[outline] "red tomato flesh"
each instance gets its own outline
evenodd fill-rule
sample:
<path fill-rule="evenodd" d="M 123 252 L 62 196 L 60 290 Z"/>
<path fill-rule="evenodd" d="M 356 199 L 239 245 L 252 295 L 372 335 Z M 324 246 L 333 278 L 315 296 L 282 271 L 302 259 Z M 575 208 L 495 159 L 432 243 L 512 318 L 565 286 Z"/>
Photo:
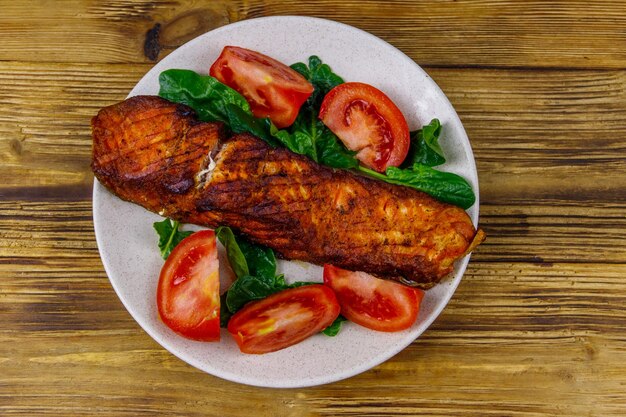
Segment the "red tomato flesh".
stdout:
<path fill-rule="evenodd" d="M 295 120 L 302 105 L 313 92 L 313 86 L 300 74 L 286 65 L 272 58 L 255 51 L 233 46 L 226 46 L 209 71 L 210 75 L 242 94 L 249 103 L 254 116 L 260 118 L 269 117 L 278 128 L 283 128 L 292 124 Z"/>
<path fill-rule="evenodd" d="M 228 331 L 235 339 L 242 353 L 259 354 L 273 352 L 293 345 L 326 328 L 338 317 L 340 308 L 334 293 L 330 288 L 319 284 L 312 284 L 281 291 L 261 300 L 249 303 L 231 318 L 228 325 Z"/>
<path fill-rule="evenodd" d="M 341 314 L 349 320 L 370 329 L 387 332 L 401 331 L 411 327 L 418 317 L 419 307 L 424 294 L 422 290 L 406 286 L 396 282 L 378 278 L 364 272 L 355 272 L 341 269 L 331 265 L 324 265 L 324 283 L 335 291 L 341 307 Z"/>
<path fill-rule="evenodd" d="M 214 232 L 210 230 L 204 230 L 193 234 L 184 239 L 176 246 L 167 259 L 161 271 L 157 292 L 157 302 L 159 314 L 163 322 L 175 332 L 187 338 L 202 341 L 216 341 L 220 339 L 220 317 L 219 278 L 216 240 Z"/>
<path fill-rule="evenodd" d="M 381 91 L 370 85 L 356 82 L 343 83 L 334 88 L 325 96 L 320 109 L 319 117 L 322 121 L 344 144 L 349 149 L 357 152 L 356 157 L 366 166 L 380 172 L 384 172 L 388 166 L 399 166 L 405 159 L 409 149 L 410 139 L 408 124 L 398 107 Z"/>

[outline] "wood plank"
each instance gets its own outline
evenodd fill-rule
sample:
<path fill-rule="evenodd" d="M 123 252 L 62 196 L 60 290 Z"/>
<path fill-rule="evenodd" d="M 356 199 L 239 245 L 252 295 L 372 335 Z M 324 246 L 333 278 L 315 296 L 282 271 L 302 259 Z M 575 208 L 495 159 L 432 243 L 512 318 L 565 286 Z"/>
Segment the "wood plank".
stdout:
<path fill-rule="evenodd" d="M 329 18 L 358 27 L 379 36 L 402 50 L 422 65 L 452 66 L 626 68 L 626 34 L 623 30 L 626 19 L 623 13 L 626 4 L 623 0 L 605 1 L 533 1 L 517 2 L 508 0 L 411 2 L 404 1 L 372 2 L 329 0 L 311 2 L 267 0 L 198 2 L 194 0 L 168 1 L 127 0 L 81 1 L 77 0 L 58 2 L 52 8 L 45 2 L 17 2 L 4 0 L 0 17 L 0 60 L 7 61 L 110 63 L 147 62 L 145 47 L 147 33 L 160 24 L 160 36 L 148 50 L 148 55 L 161 58 L 186 41 L 215 27 L 245 19 L 273 15 L 301 15 Z"/>
<path fill-rule="evenodd" d="M 499 262 L 524 261 L 536 263 L 566 262 L 583 263 L 626 263 L 626 204 L 578 206 L 567 201 L 533 204 L 528 196 L 523 204 L 511 204 L 492 205 L 488 203 L 482 206 L 480 223 L 488 235 L 488 239 L 483 243 L 475 253 L 475 257 L 481 261 Z"/>
<path fill-rule="evenodd" d="M 27 184 L 31 187 L 66 186 L 86 186 L 91 183 L 93 177 L 90 171 L 91 134 L 90 119 L 104 106 L 123 100 L 130 90 L 149 69 L 151 65 L 133 65 L 129 66 L 72 64 L 30 64 L 3 62 L 0 66 L 0 156 L 3 162 L 0 172 L 0 184 L 4 187 L 15 187 Z M 23 178 L 28 178 L 29 182 L 25 183 Z"/>
<path fill-rule="evenodd" d="M 430 68 L 429 72 L 448 95 L 464 123 L 473 146 L 480 177 L 482 201 L 488 204 L 506 200 L 512 204 L 531 204 L 544 201 L 556 204 L 608 203 L 620 205 L 626 192 L 626 166 L 623 162 L 626 144 L 626 71 L 570 71 L 470 70 Z M 130 65 L 37 64 L 2 62 L 0 68 L 0 155 L 5 162 L 0 168 L 0 183 L 5 187 L 21 186 L 26 176 L 30 186 L 68 185 L 85 187 L 92 181 L 89 170 L 90 134 L 89 121 L 99 108 L 123 99 L 133 86 L 149 68 L 150 64 Z"/>
<path fill-rule="evenodd" d="M 536 71 L 531 74 L 517 70 L 480 70 L 430 69 L 431 74 L 449 96 L 464 122 L 472 143 L 479 171 L 482 206 L 482 225 L 490 237 L 475 255 L 482 261 L 577 262 L 624 262 L 626 258 L 625 220 L 626 168 L 623 157 L 626 150 L 626 79 L 624 71 Z M 0 63 L 0 156 L 4 162 L 0 167 L 0 193 L 4 198 L 24 201 L 89 199 L 91 192 L 92 176 L 89 169 L 91 143 L 89 120 L 101 107 L 123 99 L 132 86 L 149 69 L 150 65 L 85 65 Z M 29 230 L 33 225 L 27 220 L 6 225 L 12 239 L 27 248 L 32 245 Z M 52 246 L 62 236 L 55 234 L 46 242 Z M 590 243 L 596 244 L 597 250 L 588 251 Z M 89 212 L 81 211 L 77 216 L 88 216 Z M 550 134 L 543 134 L 547 124 Z M 28 237 L 20 241 L 19 233 Z"/>
<path fill-rule="evenodd" d="M 0 62 L 0 245 L 0 415 L 77 415 L 132 416 L 141 415 L 378 416 L 382 415 L 529 416 L 578 415 L 621 416 L 625 407 L 626 313 L 626 226 L 625 179 L 626 121 L 623 71 L 538 71 L 429 68 L 430 73 L 448 95 L 461 116 L 474 146 L 482 187 L 481 223 L 490 237 L 473 256 L 465 278 L 445 312 L 421 338 L 390 361 L 356 377 L 330 385 L 302 390 L 273 390 L 239 386 L 199 372 L 163 350 L 137 326 L 116 297 L 100 264 L 91 221 L 91 192 L 89 119 L 100 107 L 122 99 L 151 64 L 73 64 Z"/>
<path fill-rule="evenodd" d="M 378 415 L 382 409 L 388 414 L 481 416 L 488 415 L 536 416 L 579 415 L 592 407 L 599 416 L 619 416 L 625 403 L 621 391 L 626 373 L 619 366 L 626 358 L 625 341 L 626 264 L 533 263 L 492 260 L 478 251 L 450 305 L 426 334 L 392 360 L 364 374 L 331 385 L 303 390 L 270 390 L 231 384 L 195 370 L 158 347 L 133 321 L 116 298 L 101 269 L 91 231 L 89 201 L 71 203 L 55 198 L 48 201 L 3 201 L 0 205 L 0 262 L 0 362 L 2 366 L 0 408 L 4 415 L 50 415 L 93 414 L 115 416 L 178 414 L 201 415 L 219 413 L 243 417 L 263 403 L 259 416 L 282 415 L 287 409 L 295 415 Z M 536 240 L 540 226 L 517 236 L 520 244 Z M 507 248 L 512 242 L 495 242 L 494 254 Z M 528 210 L 530 222 L 541 213 Z"/>
<path fill-rule="evenodd" d="M 622 264 L 626 262 L 626 206 L 602 207 L 579 207 L 565 205 L 487 205 L 482 206 L 481 227 L 487 232 L 488 238 L 474 253 L 473 259 L 482 262 L 525 262 L 549 265 L 556 262 Z M 83 202 L 69 202 L 65 199 L 29 201 L 12 201 L 0 202 L 0 272 L 3 266 L 21 265 L 31 273 L 40 270 L 63 270 L 69 273 L 75 268 L 100 266 L 91 219 L 90 188 Z"/>
<path fill-rule="evenodd" d="M 474 262 L 452 301 L 443 314 L 423 336 L 393 359 L 364 374 L 326 386 L 292 390 L 276 390 L 248 387 L 223 381 L 193 369 L 159 347 L 128 318 L 111 327 L 103 320 L 90 322 L 86 304 L 78 309 L 91 328 L 37 329 L 23 327 L 10 316 L 0 315 L 0 362 L 3 366 L 0 408 L 7 415 L 33 414 L 44 415 L 93 414 L 112 416 L 183 414 L 192 416 L 211 415 L 247 416 L 262 403 L 254 415 L 267 416 L 290 414 L 307 416 L 380 415 L 381 410 L 392 415 L 529 416 L 582 415 L 592 407 L 596 416 L 619 416 L 625 404 L 620 387 L 626 383 L 626 372 L 615 364 L 623 364 L 626 357 L 624 342 L 626 288 L 622 278 L 626 272 L 624 265 L 592 265 L 556 264 L 548 267 L 521 263 L 504 264 L 495 268 L 489 263 Z M 0 305 L 13 305 L 13 292 L 10 287 Z M 65 309 L 76 308 L 67 294 L 60 297 Z M 28 321 L 31 310 L 24 309 L 24 318 Z"/>
<path fill-rule="evenodd" d="M 626 324 L 620 317 L 626 313 L 622 302 L 625 292 L 621 290 L 626 263 L 623 256 L 626 252 L 623 210 L 572 208 L 569 214 L 561 207 L 557 217 L 552 206 L 549 210 L 524 207 L 523 223 L 515 224 L 520 208 L 486 206 L 482 224 L 489 233 L 489 240 L 474 253 L 465 280 L 479 284 L 458 289 L 476 289 L 465 298 L 472 300 L 480 299 L 480 292 L 486 289 L 502 298 L 511 297 L 516 298 L 524 292 L 524 308 L 528 310 L 533 305 L 536 310 L 561 306 L 565 314 L 585 306 L 607 315 L 603 320 L 615 328 L 623 328 Z M 0 300 L 12 313 L 4 317 L 15 328 L 32 329 L 41 322 L 49 329 L 67 330 L 80 325 L 76 319 L 92 325 L 99 321 L 98 314 L 120 306 L 112 293 L 99 259 L 91 218 L 91 202 L 45 201 L 12 201 L 0 201 L 0 280 L 3 296 Z M 553 325 L 575 325 L 570 320 L 560 321 L 555 316 Z M 520 311 L 520 322 L 506 325 L 529 324 Z M 67 316 L 68 311 L 73 314 L 80 310 L 88 315 Z M 604 246 L 609 254 L 597 253 Z M 580 223 L 574 226 L 570 219 L 575 219 Z M 502 323 L 496 323 L 496 328 L 502 328 Z M 469 304 L 470 311 L 476 305 Z M 58 312 L 58 320 L 52 320 Z M 595 229 L 604 231 L 595 234 Z"/>
<path fill-rule="evenodd" d="M 54 2 L 0 1 L 0 320 L 0 415 L 5 416 L 307 416 L 531 416 L 623 416 L 626 405 L 626 141 L 626 0 L 526 2 L 488 0 L 415 2 L 403 0 L 371 1 L 185 0 L 69 0 Z M 101 107 L 122 100 L 144 73 L 183 42 L 220 25 L 254 17 L 289 14 L 327 17 L 362 28 L 394 44 L 427 69 L 455 105 L 472 142 L 481 183 L 481 224 L 489 238 L 474 254 L 460 286 L 444 312 L 421 337 L 389 361 L 351 379 L 308 389 L 274 390 L 234 384 L 200 372 L 164 350 L 138 326 L 115 295 L 100 261 L 91 220 L 90 119 Z"/>
<path fill-rule="evenodd" d="M 482 70 L 464 71 L 431 69 L 430 72 L 446 93 L 462 119 L 473 147 L 478 167 L 483 202 L 509 202 L 513 204 L 528 204 L 539 201 L 559 203 L 569 201 L 575 204 L 599 202 L 620 205 L 626 195 L 626 165 L 623 158 L 626 153 L 626 74 L 622 71 L 496 71 Z"/>

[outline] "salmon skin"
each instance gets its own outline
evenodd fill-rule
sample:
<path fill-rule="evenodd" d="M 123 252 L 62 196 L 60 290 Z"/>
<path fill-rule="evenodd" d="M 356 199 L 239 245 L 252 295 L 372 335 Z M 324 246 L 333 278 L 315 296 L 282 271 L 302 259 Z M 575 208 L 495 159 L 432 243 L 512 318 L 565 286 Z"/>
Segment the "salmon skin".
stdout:
<path fill-rule="evenodd" d="M 379 181 L 344 170 L 329 168 L 283 148 L 274 148 L 252 135 L 237 135 L 226 139 L 221 123 L 199 123 L 192 109 L 154 96 L 137 96 L 103 109 L 92 119 L 93 145 L 92 170 L 99 181 L 120 198 L 140 205 L 149 210 L 180 221 L 213 228 L 222 225 L 231 227 L 252 241 L 272 248 L 279 257 L 322 265 L 328 263 L 345 269 L 363 271 L 423 288 L 430 288 L 451 271 L 455 261 L 473 249 L 485 236 L 475 229 L 467 213 L 461 208 L 440 202 L 420 191 Z"/>

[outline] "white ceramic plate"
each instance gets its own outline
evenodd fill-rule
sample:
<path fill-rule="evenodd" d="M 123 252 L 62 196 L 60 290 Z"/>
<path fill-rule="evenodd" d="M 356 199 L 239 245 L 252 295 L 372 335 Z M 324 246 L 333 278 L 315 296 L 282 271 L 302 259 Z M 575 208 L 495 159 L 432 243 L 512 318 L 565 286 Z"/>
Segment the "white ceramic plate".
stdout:
<path fill-rule="evenodd" d="M 222 329 L 222 341 L 218 343 L 205 343 L 190 341 L 174 334 L 158 318 L 155 297 L 159 272 L 163 264 L 156 244 L 157 238 L 152 226 L 160 217 L 137 206 L 118 199 L 96 181 L 94 185 L 93 204 L 96 237 L 102 260 L 113 287 L 129 312 L 145 331 L 164 347 L 182 360 L 210 374 L 239 383 L 270 387 L 303 387 L 333 382 L 361 373 L 387 360 L 410 344 L 435 320 L 449 300 L 460 281 L 469 259 L 465 258 L 457 262 L 453 274 L 426 294 L 417 323 L 409 330 L 390 334 L 371 331 L 351 323 L 345 324 L 339 335 L 333 338 L 318 334 L 297 345 L 278 352 L 262 355 L 242 355 L 229 334 Z M 237 45 L 264 53 L 285 63 L 306 62 L 310 55 L 317 55 L 345 80 L 369 83 L 384 91 L 402 109 L 412 131 L 436 117 L 443 123 L 442 146 L 449 162 L 442 169 L 460 174 L 468 180 L 478 195 L 477 174 L 470 144 L 457 114 L 439 87 L 417 64 L 393 46 L 374 36 L 358 29 L 328 20 L 302 17 L 267 17 L 240 22 L 216 29 L 187 43 L 162 60 L 138 83 L 128 96 L 158 93 L 158 76 L 164 70 L 171 68 L 186 68 L 205 74 L 225 45 Z M 322 281 L 321 267 L 295 262 L 279 262 L 279 269 L 291 280 Z M 468 212 L 476 225 L 478 217 L 478 200 Z"/>

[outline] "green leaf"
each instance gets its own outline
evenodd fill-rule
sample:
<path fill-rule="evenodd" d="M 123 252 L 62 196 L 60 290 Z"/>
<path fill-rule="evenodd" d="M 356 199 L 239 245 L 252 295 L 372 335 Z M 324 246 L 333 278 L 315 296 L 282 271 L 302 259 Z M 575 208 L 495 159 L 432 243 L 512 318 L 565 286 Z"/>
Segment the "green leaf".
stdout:
<path fill-rule="evenodd" d="M 293 152 L 307 156 L 321 164 L 336 168 L 356 169 L 378 179 L 392 183 L 411 187 L 425 192 L 443 201 L 467 208 L 474 203 L 475 197 L 468 183 L 457 175 L 434 170 L 430 167 L 442 164 L 445 160 L 438 140 L 441 133 L 441 124 L 437 119 L 412 134 L 411 148 L 407 159 L 401 168 L 390 167 L 384 175 L 360 166 L 354 152 L 347 150 L 340 141 L 318 118 L 319 106 L 325 94 L 344 81 L 316 56 L 311 56 L 307 64 L 297 63 L 291 66 L 314 85 L 314 92 L 302 109 L 295 123 L 288 129 L 278 129 L 268 118 L 260 119 L 253 116 L 244 97 L 212 77 L 200 75 L 188 70 L 167 70 L 160 74 L 159 81 L 161 86 L 159 95 L 169 100 L 189 105 L 197 112 L 200 119 L 207 121 L 223 121 L 236 133 L 250 133 L 264 140 L 272 146 L 284 146 Z M 244 268 L 240 258 L 236 263 L 239 276 L 248 275 L 249 271 Z"/>
<path fill-rule="evenodd" d="M 220 327 L 225 328 L 226 328 L 231 317 L 232 317 L 233 313 L 231 313 L 227 306 L 226 300 L 227 294 L 228 293 L 223 293 L 220 297 Z"/>
<path fill-rule="evenodd" d="M 416 164 L 408 169 L 403 169 L 395 167 L 388 167 L 385 174 L 382 174 L 359 165 L 358 170 L 373 178 L 385 181 L 389 183 L 407 186 L 424 192 L 432 196 L 441 201 L 456 205 L 466 210 L 473 205 L 475 201 L 475 196 L 469 183 L 463 178 L 456 174 L 452 173 L 439 171 L 422 164 Z"/>
<path fill-rule="evenodd" d="M 232 230 L 228 227 L 218 227 L 215 232 L 218 239 L 226 249 L 228 260 L 237 278 L 250 275 L 248 263 L 238 243 Z"/>
<path fill-rule="evenodd" d="M 288 284 L 286 288 L 292 289 L 290 288 L 295 288 L 303 286 L 317 284 L 322 284 L 319 282 L 308 282 L 298 281 L 291 284 Z"/>
<path fill-rule="evenodd" d="M 320 121 L 316 120 L 318 127 L 318 131 L 321 132 L 317 138 L 316 142 L 318 150 L 320 162 L 324 165 L 336 168 L 347 169 L 357 168 L 359 165 L 359 161 L 355 158 L 356 153 L 345 148 L 345 147 L 333 133 Z"/>
<path fill-rule="evenodd" d="M 267 277 L 274 279 L 276 271 L 276 259 L 273 250 L 265 246 L 254 244 L 237 235 L 228 227 L 221 226 L 216 229 L 216 236 L 226 249 L 228 259 L 231 266 L 238 278 L 248 275 Z"/>
<path fill-rule="evenodd" d="M 276 273 L 276 259 L 273 250 L 264 246 L 253 244 L 244 239 L 236 238 L 237 242 L 241 251 L 247 262 L 249 270 L 249 275 L 263 277 L 274 278 Z"/>
<path fill-rule="evenodd" d="M 324 125 L 318 117 L 318 109 L 313 107 L 305 107 L 300 112 L 294 123 L 290 129 L 295 144 L 301 152 L 317 162 L 330 167 L 348 169 L 358 167 L 358 161 L 355 157 L 355 152 L 347 150 L 334 133 Z"/>
<path fill-rule="evenodd" d="M 279 129 L 267 118 L 257 118 L 252 115 L 249 105 L 243 96 L 211 76 L 203 76 L 189 70 L 170 69 L 161 73 L 159 78 L 160 86 L 159 95 L 171 101 L 188 105 L 196 111 L 201 121 L 220 121 L 225 123 L 234 134 L 249 133 L 264 140 L 273 147 L 281 145 L 295 153 L 305 155 L 317 162 L 337 168 L 352 168 L 358 165 L 353 153 L 345 149 L 334 134 L 317 119 L 319 103 L 315 107 L 305 105 L 293 126 L 289 129 Z M 303 64 L 319 96 L 323 97 L 332 87 L 344 82 L 316 57 L 310 57 L 311 70 Z"/>
<path fill-rule="evenodd" d="M 341 77 L 334 73 L 333 73 L 329 65 L 323 63 L 319 57 L 314 55 L 309 57 L 308 66 L 303 63 L 295 63 L 290 67 L 305 77 L 314 87 L 314 91 L 307 101 L 305 106 L 318 109 L 324 97 L 331 89 L 340 84 L 344 83 L 344 81 Z"/>
<path fill-rule="evenodd" d="M 233 104 L 229 104 L 225 106 L 226 116 L 228 120 L 227 123 L 233 133 L 239 134 L 244 133 L 249 133 L 263 140 L 273 147 L 281 146 L 281 144 L 286 145 L 282 143 L 282 137 L 273 134 L 273 130 L 278 130 L 268 118 L 257 118 L 245 110 Z"/>
<path fill-rule="evenodd" d="M 344 316 L 340 315 L 333 321 L 333 323 L 323 330 L 322 329 L 322 333 L 328 336 L 332 337 L 336 336 L 339 332 L 341 328 L 342 323 L 347 320 Z"/>
<path fill-rule="evenodd" d="M 465 179 L 458 175 L 453 173 L 439 171 L 422 164 L 415 164 L 411 169 L 405 170 L 394 167 L 389 167 L 386 172 L 388 178 L 396 183 L 414 188 L 424 192 L 442 201 L 467 209 L 473 205 L 475 201 L 475 196 L 470 185 Z"/>
<path fill-rule="evenodd" d="M 179 231 L 179 222 L 169 219 L 165 219 L 162 221 L 153 223 L 153 226 L 159 237 L 158 247 L 159 247 L 162 258 L 166 259 L 174 248 L 186 237 L 194 233 L 190 231 Z"/>
<path fill-rule="evenodd" d="M 270 295 L 285 288 L 274 285 L 274 278 L 247 275 L 237 279 L 231 286 L 228 291 L 226 297 L 226 304 L 230 313 L 235 313 L 247 303 L 251 301 L 265 298 Z"/>
<path fill-rule="evenodd" d="M 281 274 L 276 276 L 275 275 L 273 283 L 274 287 L 280 288 L 283 289 L 288 288 L 288 283 L 287 285 L 286 281 L 284 277 L 284 274 Z"/>
<path fill-rule="evenodd" d="M 221 227 L 216 228 L 216 235 L 220 242 L 224 245 L 230 265 L 238 279 L 233 284 L 227 293 L 224 303 L 233 314 L 246 303 L 253 300 L 262 298 L 287 287 L 282 275 L 276 276 L 276 260 L 273 250 L 264 246 L 254 244 L 235 234 L 230 227 Z"/>
<path fill-rule="evenodd" d="M 272 122 L 267 119 L 269 126 L 269 131 L 272 137 L 278 141 L 285 147 L 291 151 L 298 154 L 302 154 L 310 157 L 309 150 L 306 146 L 306 144 L 299 143 L 289 130 L 279 130 Z"/>
<path fill-rule="evenodd" d="M 250 106 L 243 96 L 231 88 L 221 83 L 215 78 L 198 74 L 191 70 L 171 69 L 162 72 L 159 77 L 160 85 L 159 96 L 171 101 L 188 105 L 195 110 L 200 120 L 205 121 L 221 121 L 228 124 L 230 120 L 228 106 L 233 105 L 245 113 L 251 114 Z"/>
<path fill-rule="evenodd" d="M 217 237 L 226 249 L 228 260 L 238 279 L 231 286 L 223 297 L 222 304 L 222 311 L 226 310 L 222 322 L 226 324 L 229 317 L 225 314 L 233 314 L 250 301 L 261 299 L 282 290 L 308 284 L 308 283 L 297 282 L 293 284 L 287 284 L 283 275 L 276 275 L 276 260 L 273 250 L 264 246 L 254 244 L 237 235 L 228 227 L 217 227 L 216 232 Z"/>
<path fill-rule="evenodd" d="M 281 291 L 306 285 L 316 284 L 312 282 L 295 282 L 292 284 L 287 284 L 282 274 L 275 277 L 263 276 L 257 276 L 247 275 L 236 280 L 227 291 L 225 299 L 225 304 L 229 312 L 233 314 L 239 310 L 251 301 L 263 299 L 273 294 Z"/>
<path fill-rule="evenodd" d="M 309 80 L 310 79 L 308 75 L 309 74 L 309 70 L 306 63 L 299 62 L 291 65 L 290 67 L 296 71 Z"/>
<path fill-rule="evenodd" d="M 411 146 L 407 158 L 400 167 L 388 167 L 384 175 L 364 167 L 360 166 L 356 169 L 374 178 L 391 183 L 410 187 L 425 192 L 441 201 L 453 204 L 466 209 L 472 206 L 475 201 L 475 196 L 469 184 L 464 178 L 452 173 L 439 171 L 432 168 L 445 162 L 442 150 L 438 142 L 441 133 L 442 127 L 438 119 L 434 119 L 420 130 L 411 133 Z"/>
<path fill-rule="evenodd" d="M 347 150 L 336 136 L 318 119 L 319 108 L 324 97 L 331 89 L 344 82 L 342 78 L 335 74 L 327 64 L 323 64 L 319 57 L 311 56 L 308 61 L 308 66 L 303 63 L 294 63 L 291 67 L 305 77 L 314 86 L 314 91 L 300 111 L 299 115 L 290 129 L 294 144 L 299 153 L 306 155 L 318 163 L 336 168 L 350 169 L 358 167 L 358 161 L 354 158 L 355 153 Z"/>
<path fill-rule="evenodd" d="M 419 130 L 411 132 L 411 142 L 409 151 L 403 164 L 402 168 L 410 167 L 415 164 L 423 164 L 431 167 L 443 164 L 446 161 L 442 150 L 438 142 L 442 127 L 438 119 L 433 119 L 430 123 Z"/>
<path fill-rule="evenodd" d="M 272 146 L 277 146 L 282 143 L 288 147 L 288 143 L 284 144 L 284 135 L 279 133 L 275 139 L 271 128 L 276 129 L 268 118 L 261 119 L 253 116 L 249 104 L 243 96 L 233 89 L 223 84 L 213 77 L 200 75 L 191 70 L 171 69 L 162 72 L 159 77 L 160 88 L 159 95 L 173 102 L 186 104 L 195 110 L 200 120 L 205 121 L 220 121 L 224 123 L 235 133 L 250 133 L 264 140 Z"/>
<path fill-rule="evenodd" d="M 217 237 L 226 249 L 228 260 L 238 279 L 231 286 L 226 293 L 221 296 L 220 323 L 221 327 L 226 327 L 232 315 L 250 301 L 258 300 L 289 287 L 286 282 L 283 275 L 276 275 L 276 259 L 272 249 L 252 243 L 235 234 L 229 227 L 217 227 L 216 232 Z"/>
<path fill-rule="evenodd" d="M 297 153 L 305 155 L 319 163 L 316 143 L 318 135 L 317 126 L 310 110 L 306 109 L 302 109 L 290 129 L 294 149 L 296 147 Z"/>

